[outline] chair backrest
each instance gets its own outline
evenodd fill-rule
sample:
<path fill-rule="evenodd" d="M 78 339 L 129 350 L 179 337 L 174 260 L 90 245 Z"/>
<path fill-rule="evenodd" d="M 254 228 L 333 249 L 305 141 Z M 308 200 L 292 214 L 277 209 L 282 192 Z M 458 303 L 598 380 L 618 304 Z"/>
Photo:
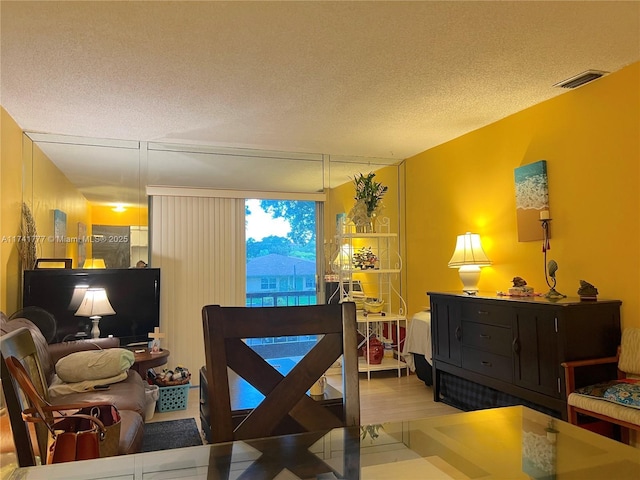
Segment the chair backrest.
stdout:
<path fill-rule="evenodd" d="M 628 375 L 640 376 L 640 328 L 634 328 L 628 327 L 623 330 L 622 334 L 618 369 L 624 372 Z"/>
<path fill-rule="evenodd" d="M 2 390 L 10 424 L 14 447 L 17 457 L 19 467 L 36 466 L 36 455 L 31 440 L 31 433 L 26 422 L 22 418 L 21 414 L 22 410 L 21 406 L 19 393 L 16 389 L 10 375 L 4 360 L 4 356 L 0 354 L 0 378 L 2 382 Z"/>
<path fill-rule="evenodd" d="M 44 372 L 38 356 L 36 347 L 29 329 L 25 326 L 1 336 L 0 349 L 2 356 L 3 381 L 5 377 L 11 377 L 11 382 L 3 382 L 3 388 L 5 396 L 9 395 L 14 405 L 8 405 L 10 418 L 12 422 L 12 428 L 14 423 L 13 419 L 21 416 L 21 412 L 28 408 L 35 407 L 21 390 L 16 380 L 8 374 L 4 358 L 15 357 L 22 363 L 30 377 L 35 388 L 39 395 L 47 401 L 49 400 L 48 387 Z M 38 423 L 35 427 L 38 446 L 43 463 L 46 459 L 46 455 L 49 438 L 49 432 L 45 423 Z M 22 428 L 18 428 L 18 438 L 14 435 L 14 442 L 16 442 L 16 448 L 29 448 L 33 454 L 30 441 L 28 447 L 17 444 L 23 441 Z M 13 389 L 14 394 L 9 391 L 9 387 Z"/>
<path fill-rule="evenodd" d="M 354 303 L 348 302 L 341 304 L 283 307 L 224 307 L 213 305 L 202 307 L 211 435 L 213 443 L 271 436 L 274 432 L 283 433 L 278 427 L 284 422 L 293 420 L 305 431 L 318 431 L 343 426 L 358 426 L 360 422 L 356 312 Z M 299 361 L 287 375 L 283 376 L 242 340 L 248 338 L 279 337 L 316 334 L 321 337 L 311 350 Z M 309 389 L 342 355 L 342 417 L 337 417 L 306 394 Z M 236 428 L 233 424 L 228 367 L 257 389 L 265 398 Z"/>

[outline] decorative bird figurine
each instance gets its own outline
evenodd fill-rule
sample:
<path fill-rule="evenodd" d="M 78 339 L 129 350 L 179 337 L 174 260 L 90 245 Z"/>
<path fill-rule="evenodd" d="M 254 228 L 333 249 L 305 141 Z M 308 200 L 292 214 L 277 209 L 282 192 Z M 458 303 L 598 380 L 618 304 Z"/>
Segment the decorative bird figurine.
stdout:
<path fill-rule="evenodd" d="M 558 265 L 556 261 L 552 259 L 548 262 L 547 267 L 547 272 L 545 272 L 545 279 L 550 290 L 544 297 L 551 298 L 563 298 L 567 296 L 556 291 L 555 288 L 557 280 L 556 279 L 556 272 L 558 269 Z M 550 282 L 549 278 L 552 280 Z"/>
<path fill-rule="evenodd" d="M 552 259 L 548 263 L 548 274 L 553 280 L 554 278 L 554 287 L 555 285 L 555 274 L 558 269 L 558 265 L 556 261 Z"/>
<path fill-rule="evenodd" d="M 582 300 L 597 300 L 598 291 L 596 287 L 588 282 L 584 281 L 585 280 L 580 280 L 580 287 L 577 292 Z"/>

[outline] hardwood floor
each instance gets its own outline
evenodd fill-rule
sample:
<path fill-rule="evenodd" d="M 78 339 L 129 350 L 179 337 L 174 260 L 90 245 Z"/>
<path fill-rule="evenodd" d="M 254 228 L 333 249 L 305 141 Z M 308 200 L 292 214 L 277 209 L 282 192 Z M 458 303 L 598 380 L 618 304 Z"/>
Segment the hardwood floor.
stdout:
<path fill-rule="evenodd" d="M 414 374 L 398 377 L 394 371 L 375 372 L 369 381 L 365 377 L 360 379 L 361 422 L 365 424 L 404 420 L 459 413 L 460 411 L 441 402 L 434 402 L 432 388 L 427 386 Z"/>
<path fill-rule="evenodd" d="M 428 387 L 414 374 L 397 377 L 396 372 L 372 372 L 371 380 L 367 380 L 366 376 L 361 376 L 360 383 L 361 423 L 365 424 L 380 423 L 458 413 L 461 411 L 442 403 L 433 401 L 432 387 Z M 192 387 L 189 391 L 187 410 L 161 413 L 156 412 L 150 422 L 161 421 L 194 417 L 200 429 L 199 406 L 199 391 L 198 387 Z M 328 376 L 329 383 L 338 389 L 340 380 L 340 376 Z"/>

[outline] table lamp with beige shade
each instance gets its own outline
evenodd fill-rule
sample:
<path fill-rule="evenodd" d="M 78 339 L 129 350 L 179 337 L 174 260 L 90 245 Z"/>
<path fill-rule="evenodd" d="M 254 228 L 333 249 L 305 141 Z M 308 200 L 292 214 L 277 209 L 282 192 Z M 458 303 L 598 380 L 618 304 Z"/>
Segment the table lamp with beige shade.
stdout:
<path fill-rule="evenodd" d="M 92 321 L 93 325 L 91 331 L 92 338 L 99 338 L 100 334 L 99 326 L 99 322 L 102 316 L 107 315 L 113 315 L 116 313 L 110 303 L 105 288 L 88 288 L 85 293 L 84 297 L 78 309 L 75 313 L 75 316 L 89 317 Z"/>
<path fill-rule="evenodd" d="M 449 268 L 459 268 L 459 275 L 463 285 L 463 292 L 469 295 L 475 295 L 478 291 L 478 282 L 480 277 L 481 271 L 480 267 L 491 265 L 491 262 L 486 255 L 482 247 L 479 234 L 471 233 L 468 232 L 457 236 L 456 246 L 453 254 L 448 264 Z"/>

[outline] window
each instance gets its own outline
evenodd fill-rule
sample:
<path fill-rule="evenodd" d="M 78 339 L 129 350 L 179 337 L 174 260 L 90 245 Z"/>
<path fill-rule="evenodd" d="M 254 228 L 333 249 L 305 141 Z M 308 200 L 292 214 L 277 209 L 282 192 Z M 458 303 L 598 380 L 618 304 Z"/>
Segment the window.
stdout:
<path fill-rule="evenodd" d="M 246 219 L 246 248 L 247 256 L 246 279 L 246 305 L 251 307 L 274 306 L 307 305 L 317 304 L 316 281 L 317 275 L 316 248 L 316 202 L 312 201 L 247 199 L 245 203 Z M 264 358 L 277 358 L 302 356 L 317 342 L 316 337 L 297 337 L 267 338 L 248 340 L 248 344 Z"/>
<path fill-rule="evenodd" d="M 279 306 L 317 304 L 316 287 L 317 270 L 316 251 L 316 202 L 312 201 L 247 199 L 245 203 L 246 219 L 246 251 L 247 255 L 246 276 L 246 306 Z"/>

